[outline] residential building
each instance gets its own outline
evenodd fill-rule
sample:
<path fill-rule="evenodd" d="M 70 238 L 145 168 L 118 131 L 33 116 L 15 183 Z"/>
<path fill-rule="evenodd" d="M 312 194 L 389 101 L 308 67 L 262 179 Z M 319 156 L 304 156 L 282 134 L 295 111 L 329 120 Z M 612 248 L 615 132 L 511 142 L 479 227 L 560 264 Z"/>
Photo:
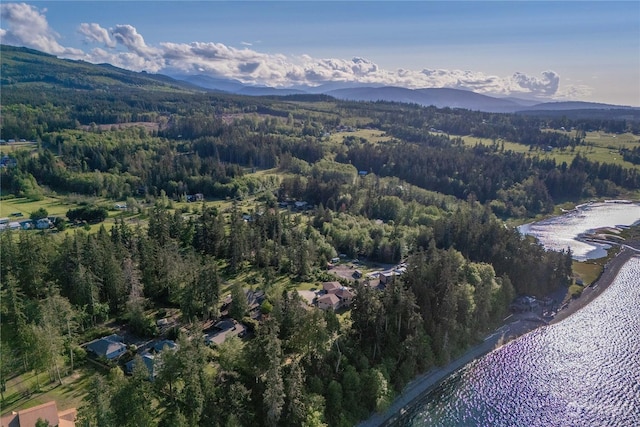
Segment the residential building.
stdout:
<path fill-rule="evenodd" d="M 46 403 L 26 409 L 12 412 L 1 417 L 0 422 L 0 427 L 34 427 L 39 420 L 47 422 L 49 426 L 68 427 L 75 427 L 75 423 L 77 412 L 75 408 L 71 408 L 64 411 L 58 411 L 56 401 L 51 401 Z"/>
<path fill-rule="evenodd" d="M 126 345 L 122 342 L 123 338 L 115 334 L 95 340 L 86 345 L 86 349 L 97 357 L 104 357 L 109 360 L 113 360 L 126 352 Z"/>

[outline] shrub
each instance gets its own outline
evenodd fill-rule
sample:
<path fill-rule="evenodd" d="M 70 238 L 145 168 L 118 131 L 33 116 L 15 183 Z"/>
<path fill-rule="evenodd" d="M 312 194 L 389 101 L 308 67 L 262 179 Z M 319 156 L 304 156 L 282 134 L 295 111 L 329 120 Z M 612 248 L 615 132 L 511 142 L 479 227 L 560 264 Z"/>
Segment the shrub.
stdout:
<path fill-rule="evenodd" d="M 48 216 L 48 211 L 44 208 L 40 208 L 30 214 L 30 218 L 31 220 L 36 221 L 40 219 L 47 218 Z"/>
<path fill-rule="evenodd" d="M 108 212 L 106 208 L 100 207 L 83 206 L 78 208 L 67 211 L 66 215 L 69 220 L 74 222 L 79 221 L 85 221 L 91 223 L 96 223 L 104 221 L 108 217 Z"/>

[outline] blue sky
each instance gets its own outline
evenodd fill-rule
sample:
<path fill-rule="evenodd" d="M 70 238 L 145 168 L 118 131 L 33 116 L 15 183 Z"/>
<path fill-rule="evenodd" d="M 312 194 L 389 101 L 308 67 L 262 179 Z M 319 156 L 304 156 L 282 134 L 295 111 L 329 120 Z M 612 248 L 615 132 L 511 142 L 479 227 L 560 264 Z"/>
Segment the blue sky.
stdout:
<path fill-rule="evenodd" d="M 28 46 L 64 57 L 111 63 L 128 69 L 170 73 L 197 73 L 237 79 L 249 83 L 283 86 L 307 84 L 314 85 L 337 80 L 414 87 L 456 87 L 488 94 L 557 99 L 574 99 L 640 106 L 640 2 L 571 1 L 567 2 L 534 1 L 470 2 L 312 1 L 264 2 L 170 1 L 120 2 L 108 1 L 50 1 L 11 3 L 3 1 L 0 28 L 3 43 Z"/>

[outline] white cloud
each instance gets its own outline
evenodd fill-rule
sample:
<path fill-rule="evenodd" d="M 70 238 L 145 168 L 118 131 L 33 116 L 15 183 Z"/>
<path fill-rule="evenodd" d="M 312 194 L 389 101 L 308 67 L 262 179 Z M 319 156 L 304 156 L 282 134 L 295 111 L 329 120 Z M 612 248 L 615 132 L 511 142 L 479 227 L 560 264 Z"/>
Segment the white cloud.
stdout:
<path fill-rule="evenodd" d="M 77 30 L 87 42 L 99 43 L 110 50 L 95 48 L 86 53 L 77 49 L 64 47 L 58 43 L 59 36 L 49 27 L 43 10 L 23 4 L 2 4 L 2 20 L 8 26 L 0 31 L 3 43 L 23 45 L 61 56 L 98 63 L 108 62 L 116 66 L 137 71 L 163 72 L 202 73 L 238 80 L 246 83 L 282 87 L 297 85 L 309 85 L 313 86 L 335 81 L 420 88 L 444 87 L 471 90 L 480 93 L 498 95 L 525 95 L 547 98 L 572 97 L 590 93 L 587 86 L 560 85 L 560 75 L 552 71 L 544 71 L 540 78 L 517 72 L 510 76 L 497 76 L 474 71 L 435 69 L 410 70 L 406 69 L 386 70 L 366 58 L 356 57 L 350 60 L 333 58 L 314 58 L 308 55 L 292 56 L 262 53 L 249 48 L 252 43 L 242 42 L 243 48 L 239 49 L 219 43 L 209 42 L 176 43 L 165 42 L 155 46 L 148 45 L 136 28 L 130 25 L 118 25 L 108 30 L 95 23 L 82 23 Z"/>
<path fill-rule="evenodd" d="M 116 48 L 116 42 L 112 39 L 108 30 L 102 27 L 96 23 L 83 23 L 78 27 L 78 32 L 85 36 L 85 41 L 90 42 L 96 42 L 101 43 L 110 48 Z"/>
<path fill-rule="evenodd" d="M 517 89 L 518 88 L 522 89 L 522 91 L 536 94 L 544 96 L 551 96 L 557 93 L 559 85 L 560 79 L 559 75 L 552 71 L 546 71 L 542 73 L 543 77 L 542 79 L 530 76 L 517 72 L 512 77 Z"/>
<path fill-rule="evenodd" d="M 116 41 L 126 47 L 130 51 L 146 59 L 160 56 L 161 50 L 146 45 L 143 36 L 138 33 L 136 28 L 130 25 L 116 25 L 115 29 L 111 29 L 111 33 Z"/>
<path fill-rule="evenodd" d="M 7 28 L 3 28 L 1 34 L 3 43 L 14 45 L 21 45 L 43 51 L 47 53 L 72 57 L 77 57 L 83 55 L 82 51 L 78 49 L 68 48 L 64 47 L 58 43 L 59 35 L 49 27 L 48 23 L 44 14 L 46 10 L 41 11 L 36 7 L 22 3 L 8 3 L 0 5 L 0 17 L 3 24 Z"/>

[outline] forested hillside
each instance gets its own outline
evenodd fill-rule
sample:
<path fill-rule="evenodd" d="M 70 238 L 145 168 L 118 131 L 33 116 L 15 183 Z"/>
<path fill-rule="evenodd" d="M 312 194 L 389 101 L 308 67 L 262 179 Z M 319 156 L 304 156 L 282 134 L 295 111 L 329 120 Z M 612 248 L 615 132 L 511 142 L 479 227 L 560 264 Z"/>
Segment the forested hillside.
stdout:
<path fill-rule="evenodd" d="M 7 156 L 0 171 L 3 204 L 56 198 L 70 207 L 51 229 L 1 232 L 2 384 L 19 375 L 48 373 L 47 382 L 62 383 L 75 369 L 94 373 L 81 412 L 82 426 L 351 425 L 386 406 L 413 376 L 451 359 L 499 325 L 515 295 L 543 295 L 571 284 L 571 253 L 548 252 L 504 223 L 552 213 L 557 203 L 633 195 L 640 187 L 638 168 L 590 159 L 586 132 L 638 132 L 640 125 L 632 121 L 548 119 L 401 104 L 343 102 L 324 96 L 301 96 L 248 98 L 200 92 L 161 77 L 60 60 L 31 51 L 2 46 L 2 155 Z M 176 352 L 164 351 L 153 382 L 145 369 L 134 369 L 131 378 L 122 376 L 124 361 L 135 360 L 138 349 L 130 344 L 120 363 L 98 360 L 112 370 L 107 374 L 89 362 L 83 343 L 121 328 L 141 339 L 171 338 L 179 342 Z M 338 281 L 352 288 L 353 301 L 336 312 L 306 304 L 296 291 L 322 288 L 322 282 Z M 382 287 L 370 277 L 336 278 L 329 269 L 337 258 L 354 260 L 370 270 L 402 264 L 404 273 Z M 224 317 L 246 325 L 248 334 L 209 348 L 202 338 L 203 330 Z M 543 154 L 554 150 L 575 153 L 572 161 L 559 164 Z M 504 149 L 504 140 L 530 147 L 526 154 Z M 164 330 L 156 322 L 174 312 L 175 326 Z M 467 146 L 461 137 L 470 135 L 492 142 Z M 258 303 L 246 297 L 264 291 L 264 301 Z M 638 148 L 624 150 L 632 163 Z"/>

